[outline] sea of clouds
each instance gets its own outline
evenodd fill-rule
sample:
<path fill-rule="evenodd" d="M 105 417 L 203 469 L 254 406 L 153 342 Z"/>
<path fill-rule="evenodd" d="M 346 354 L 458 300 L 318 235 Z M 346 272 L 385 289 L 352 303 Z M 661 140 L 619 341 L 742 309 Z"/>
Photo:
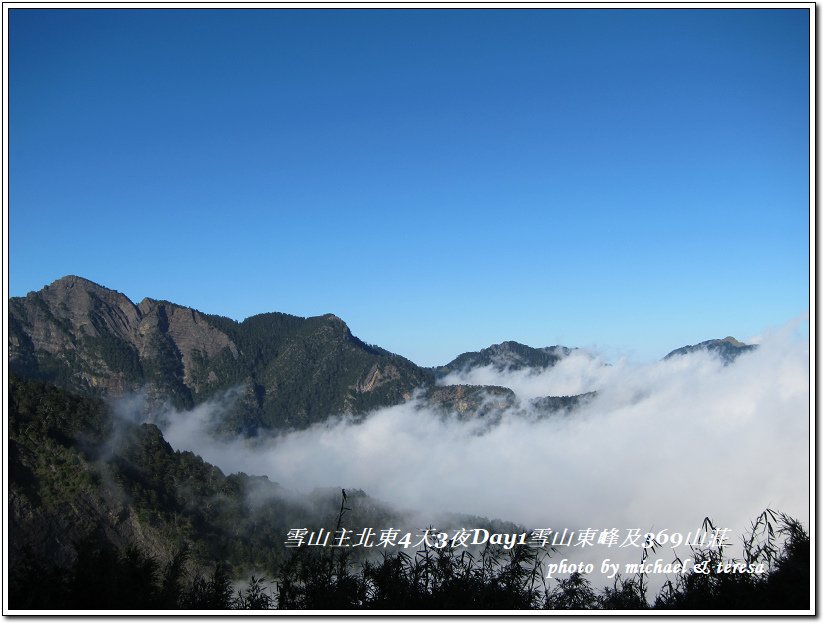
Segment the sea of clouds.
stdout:
<path fill-rule="evenodd" d="M 278 435 L 227 440 L 211 433 L 229 399 L 203 404 L 190 411 L 167 413 L 162 433 L 176 449 L 192 450 L 225 471 L 264 475 L 290 489 L 308 491 L 317 487 L 361 488 L 373 497 L 414 512 L 423 524 L 436 523 L 444 512 L 458 512 L 512 521 L 529 528 L 605 529 L 688 532 L 697 529 L 707 515 L 739 537 L 759 513 L 768 507 L 798 518 L 808 527 L 810 507 L 810 364 L 807 322 L 802 319 L 751 339 L 760 348 L 743 354 L 728 366 L 710 352 L 698 352 L 650 363 L 605 362 L 598 354 L 577 349 L 552 368 L 496 371 L 492 366 L 451 374 L 441 383 L 498 385 L 511 388 L 520 401 L 493 426 L 479 428 L 477 421 L 445 416 L 418 396 L 404 404 L 375 411 L 359 422 L 338 417 L 305 430 Z M 596 395 L 573 411 L 548 416 L 529 409 L 530 398 L 571 395 L 594 391 Z"/>

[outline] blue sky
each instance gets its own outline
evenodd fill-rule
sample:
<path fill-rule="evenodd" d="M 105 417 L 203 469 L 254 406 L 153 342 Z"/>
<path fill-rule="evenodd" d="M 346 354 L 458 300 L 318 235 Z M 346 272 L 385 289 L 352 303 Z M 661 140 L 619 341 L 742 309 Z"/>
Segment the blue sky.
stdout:
<path fill-rule="evenodd" d="M 511 338 L 528 344 L 594 347 L 640 359 L 656 358 L 684 344 L 732 334 L 744 338 L 809 310 L 808 13 L 802 10 L 11 10 L 9 26 L 9 295 L 23 295 L 67 274 L 81 275 L 139 300 L 149 295 L 238 319 L 260 312 L 279 311 L 306 316 L 332 312 L 345 319 L 355 334 L 425 365 L 443 364 L 459 353 Z"/>

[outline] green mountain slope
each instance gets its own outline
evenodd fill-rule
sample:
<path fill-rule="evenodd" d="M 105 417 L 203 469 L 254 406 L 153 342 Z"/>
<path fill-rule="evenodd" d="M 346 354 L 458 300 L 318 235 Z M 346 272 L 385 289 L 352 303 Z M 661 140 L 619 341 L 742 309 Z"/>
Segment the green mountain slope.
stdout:
<path fill-rule="evenodd" d="M 251 570 L 273 574 L 287 555 L 284 544 L 289 528 L 333 526 L 340 499 L 340 488 L 300 495 L 264 478 L 241 473 L 229 475 L 190 452 L 174 451 L 154 425 L 129 422 L 113 417 L 102 400 L 73 395 L 46 383 L 11 377 L 9 387 L 9 567 L 12 577 L 25 561 L 32 560 L 68 567 L 78 558 L 78 545 L 88 542 L 123 549 L 130 546 L 161 560 L 167 560 L 185 544 L 196 563 L 226 562 L 238 577 Z M 399 521 L 387 508 L 354 488 L 348 490 L 348 526 L 380 526 Z"/>

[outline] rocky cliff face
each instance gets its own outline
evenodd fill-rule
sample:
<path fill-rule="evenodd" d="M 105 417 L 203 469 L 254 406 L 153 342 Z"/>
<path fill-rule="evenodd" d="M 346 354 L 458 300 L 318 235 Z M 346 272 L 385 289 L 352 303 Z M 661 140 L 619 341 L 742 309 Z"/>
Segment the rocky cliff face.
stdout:
<path fill-rule="evenodd" d="M 145 387 L 157 398 L 171 396 L 178 404 L 191 402 L 193 354 L 199 352 L 212 356 L 225 348 L 236 358 L 238 349 L 229 337 L 212 327 L 199 312 L 170 303 L 144 299 L 138 307 L 122 294 L 76 276 L 67 276 L 24 298 L 11 298 L 10 303 L 10 360 L 12 370 L 23 375 L 53 381 L 66 388 L 86 394 L 109 396 L 132 392 Z"/>
<path fill-rule="evenodd" d="M 166 302 L 157 301 L 147 298 L 137 306 L 141 314 L 140 334 L 143 349 L 141 356 L 152 357 L 153 353 L 146 343 L 146 337 L 159 332 L 167 335 L 171 344 L 180 356 L 182 368 L 182 380 L 185 385 L 197 388 L 193 378 L 194 360 L 193 354 L 199 353 L 206 357 L 214 357 L 226 349 L 233 358 L 237 359 L 240 355 L 237 347 L 227 335 L 210 325 L 204 316 L 198 311 Z"/>
<path fill-rule="evenodd" d="M 12 298 L 9 302 L 9 341 L 11 369 L 24 375 L 51 380 L 76 390 L 95 393 L 125 392 L 134 388 L 137 353 L 134 346 L 138 339 L 137 330 L 141 315 L 138 309 L 125 296 L 78 277 L 71 276 L 60 279 L 36 293 L 30 293 L 24 298 Z"/>
<path fill-rule="evenodd" d="M 499 386 L 461 385 L 448 385 L 430 388 L 424 395 L 429 404 L 444 414 L 456 414 L 459 418 L 464 419 L 471 417 L 483 417 L 493 414 L 499 414 L 512 407 L 516 404 L 516 396 L 511 389 Z"/>

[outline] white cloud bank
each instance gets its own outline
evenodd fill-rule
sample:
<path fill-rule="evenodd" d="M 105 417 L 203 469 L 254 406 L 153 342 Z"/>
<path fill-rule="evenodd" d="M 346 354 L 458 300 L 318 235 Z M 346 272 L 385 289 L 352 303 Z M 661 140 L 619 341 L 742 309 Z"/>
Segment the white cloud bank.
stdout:
<path fill-rule="evenodd" d="M 448 510 L 510 520 L 534 528 L 678 530 L 685 532 L 698 528 L 705 515 L 740 534 L 767 506 L 798 518 L 808 527 L 810 455 L 809 352 L 805 321 L 760 336 L 760 347 L 727 366 L 708 353 L 697 353 L 648 364 L 620 361 L 608 366 L 596 356 L 577 351 L 550 370 L 494 372 L 490 367 L 451 377 L 450 382 L 494 384 L 512 388 L 521 400 L 547 395 L 568 395 L 597 390 L 595 398 L 570 414 L 536 420 L 511 410 L 499 424 L 479 436 L 476 424 L 438 417 L 418 400 L 376 411 L 358 425 L 341 419 L 298 432 L 265 439 L 218 442 L 205 431 L 221 407 L 208 403 L 188 412 L 173 414 L 163 434 L 174 447 L 194 451 L 226 471 L 265 475 L 291 489 L 337 486 L 362 488 L 371 496 L 433 518 Z"/>

